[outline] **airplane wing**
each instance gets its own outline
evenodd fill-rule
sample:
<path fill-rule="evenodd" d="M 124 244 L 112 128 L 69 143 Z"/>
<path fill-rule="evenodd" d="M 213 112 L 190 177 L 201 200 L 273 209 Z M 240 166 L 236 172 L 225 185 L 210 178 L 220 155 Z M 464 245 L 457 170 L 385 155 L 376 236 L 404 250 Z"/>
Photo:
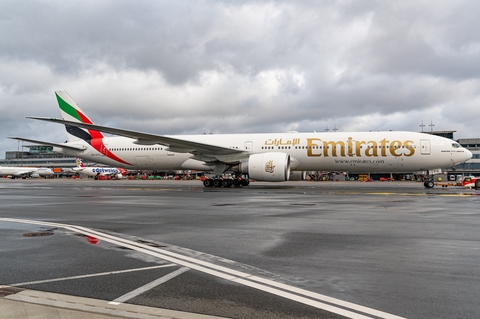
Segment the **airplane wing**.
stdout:
<path fill-rule="evenodd" d="M 188 153 L 200 156 L 214 157 L 221 156 L 227 156 L 247 154 L 249 153 L 243 150 L 234 149 L 191 141 L 178 138 L 135 131 L 91 124 L 76 122 L 53 118 L 33 117 L 27 117 L 27 118 L 51 122 L 94 130 L 135 139 L 137 140 L 136 144 L 143 145 L 153 145 L 158 144 L 166 146 L 171 152 Z"/>
<path fill-rule="evenodd" d="M 21 169 L 11 174 L 15 176 L 20 176 L 30 174 L 36 171 L 36 169 L 34 168 L 30 168 L 28 169 Z"/>
<path fill-rule="evenodd" d="M 9 137 L 7 138 L 18 140 L 42 145 L 59 147 L 64 148 L 81 151 L 85 150 L 85 147 L 79 146 L 69 145 L 58 143 L 46 142 L 32 139 L 28 139 L 19 137 Z"/>

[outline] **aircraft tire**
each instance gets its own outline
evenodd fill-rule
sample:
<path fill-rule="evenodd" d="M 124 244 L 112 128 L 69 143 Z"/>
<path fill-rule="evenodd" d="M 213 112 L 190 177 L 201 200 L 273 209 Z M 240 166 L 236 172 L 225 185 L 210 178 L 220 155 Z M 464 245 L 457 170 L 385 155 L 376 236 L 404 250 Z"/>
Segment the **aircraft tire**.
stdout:
<path fill-rule="evenodd" d="M 434 186 L 434 182 L 432 180 L 428 180 L 424 182 L 424 187 L 427 188 L 433 188 Z"/>
<path fill-rule="evenodd" d="M 240 180 L 236 179 L 234 179 L 233 182 L 233 186 L 236 187 L 240 187 L 241 185 L 241 184 Z"/>
<path fill-rule="evenodd" d="M 242 179 L 241 182 L 241 186 L 244 186 L 245 187 L 249 185 L 249 183 L 250 183 L 248 179 Z"/>
<path fill-rule="evenodd" d="M 205 179 L 203 182 L 204 187 L 213 187 L 213 181 L 210 179 Z"/>
<path fill-rule="evenodd" d="M 222 186 L 221 182 L 222 181 L 218 179 L 214 179 L 213 182 L 213 187 L 220 187 Z"/>
<path fill-rule="evenodd" d="M 475 182 L 475 188 L 476 190 L 480 189 L 480 179 L 477 179 Z"/>
<path fill-rule="evenodd" d="M 221 181 L 221 183 L 222 187 L 223 187 L 227 188 L 232 186 L 232 180 L 228 179 L 225 179 Z"/>

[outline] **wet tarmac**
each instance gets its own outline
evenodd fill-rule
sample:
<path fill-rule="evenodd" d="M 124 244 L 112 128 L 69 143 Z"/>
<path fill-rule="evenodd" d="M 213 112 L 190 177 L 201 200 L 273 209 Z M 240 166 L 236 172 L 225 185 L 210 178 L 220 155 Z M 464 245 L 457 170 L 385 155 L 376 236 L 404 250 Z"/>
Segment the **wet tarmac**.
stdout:
<path fill-rule="evenodd" d="M 157 181 L 21 180 L 0 179 L 0 285 L 102 300 L 111 307 L 126 305 L 137 305 L 233 318 L 478 318 L 480 290 L 480 209 L 480 191 L 458 188 L 424 189 L 420 182 L 291 182 L 279 184 L 253 183 L 247 188 L 205 188 L 198 181 Z"/>

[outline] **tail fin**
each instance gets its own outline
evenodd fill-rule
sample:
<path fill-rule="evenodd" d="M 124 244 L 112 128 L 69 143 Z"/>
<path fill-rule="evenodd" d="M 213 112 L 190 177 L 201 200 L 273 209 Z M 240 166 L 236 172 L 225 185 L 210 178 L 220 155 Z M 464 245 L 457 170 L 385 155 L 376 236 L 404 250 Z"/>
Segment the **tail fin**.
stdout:
<path fill-rule="evenodd" d="M 83 168 L 86 166 L 82 163 L 84 162 L 79 158 L 76 158 L 76 164 L 78 168 Z"/>
<path fill-rule="evenodd" d="M 66 91 L 55 91 L 56 96 L 61 112 L 62 117 L 66 120 L 73 121 L 90 124 L 94 124 L 90 119 L 80 108 Z M 102 138 L 104 137 L 103 133 L 93 130 L 89 130 L 70 126 L 66 125 L 66 129 L 68 134 L 69 141 L 76 141 L 82 139 L 89 142 L 91 139 Z"/>

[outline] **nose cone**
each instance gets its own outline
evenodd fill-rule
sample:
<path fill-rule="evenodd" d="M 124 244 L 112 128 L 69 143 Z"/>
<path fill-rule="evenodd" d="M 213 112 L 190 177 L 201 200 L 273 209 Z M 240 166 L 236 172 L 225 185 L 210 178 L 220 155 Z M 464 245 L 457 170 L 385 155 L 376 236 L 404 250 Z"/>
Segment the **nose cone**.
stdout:
<path fill-rule="evenodd" d="M 467 161 L 473 157 L 473 156 L 472 152 L 466 149 L 465 150 L 465 157 L 466 155 L 465 161 Z"/>

